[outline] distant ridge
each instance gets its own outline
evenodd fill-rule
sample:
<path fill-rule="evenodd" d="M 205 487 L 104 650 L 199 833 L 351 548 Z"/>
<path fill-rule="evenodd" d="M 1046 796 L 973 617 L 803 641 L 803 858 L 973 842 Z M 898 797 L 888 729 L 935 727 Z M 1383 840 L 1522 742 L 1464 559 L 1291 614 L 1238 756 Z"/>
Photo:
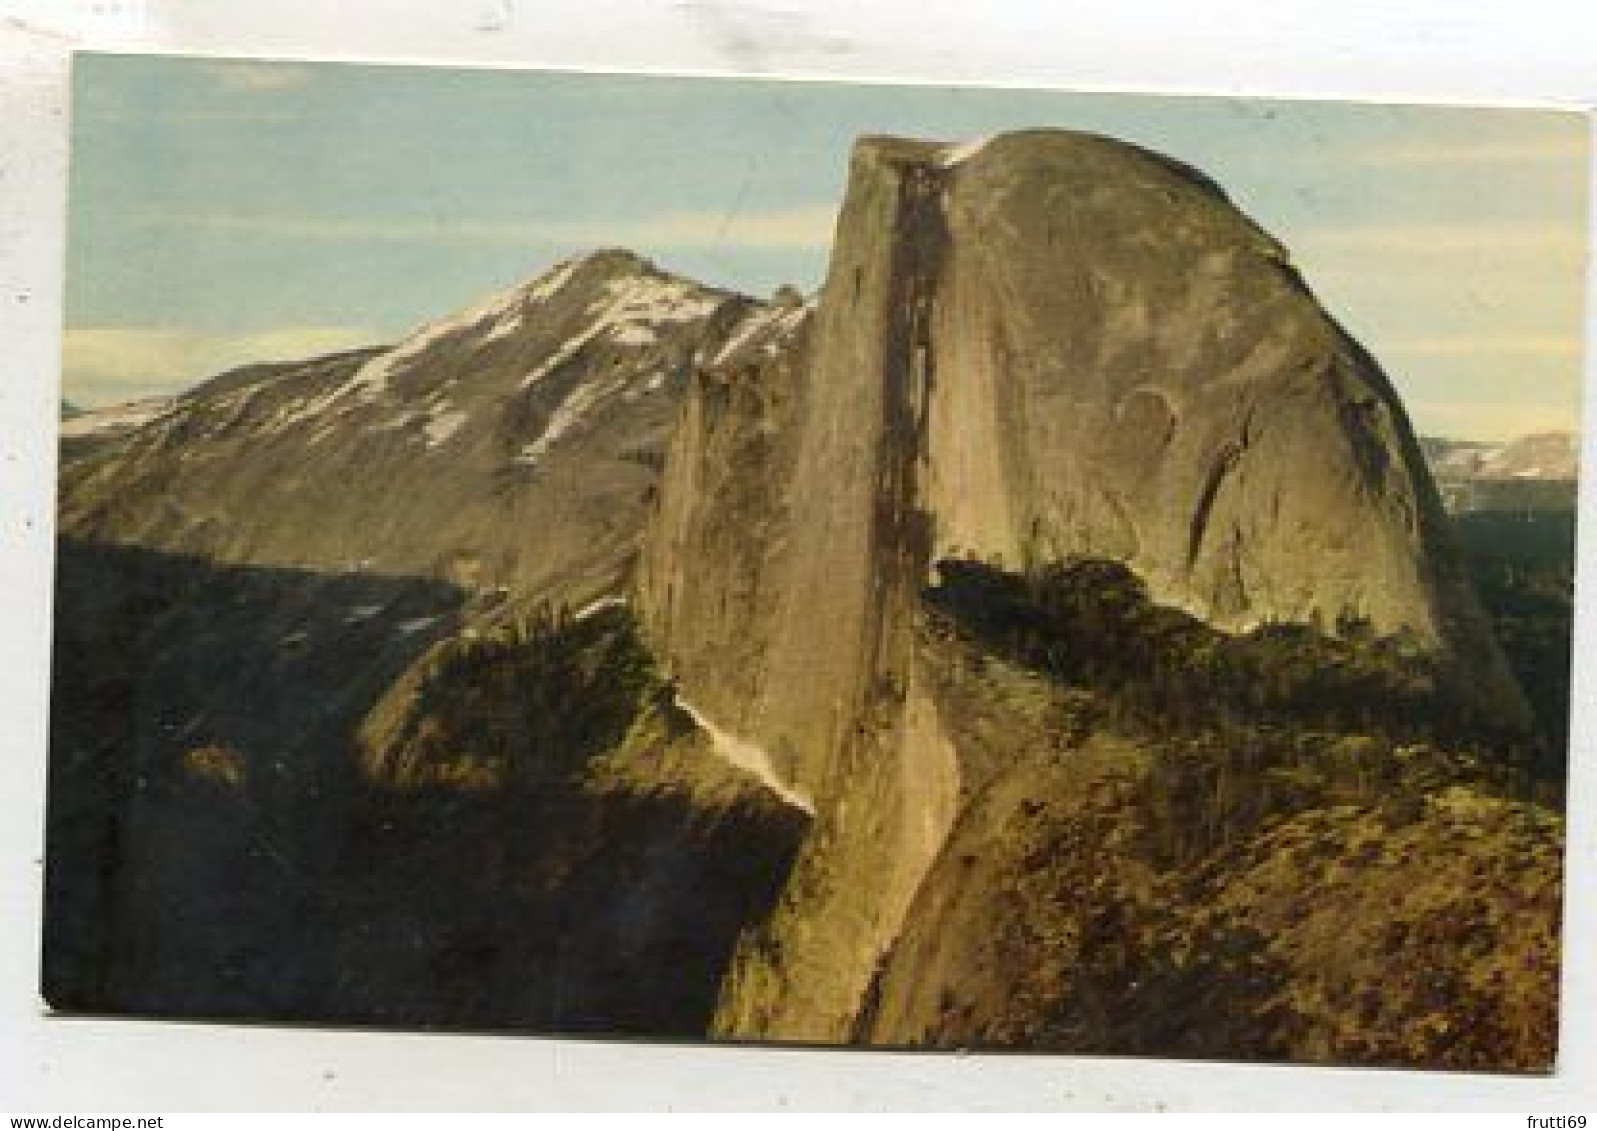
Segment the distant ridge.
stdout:
<path fill-rule="evenodd" d="M 399 342 L 293 362 L 247 365 L 220 374 L 175 397 L 107 410 L 71 421 L 62 429 L 78 456 L 62 468 L 62 531 L 87 540 L 130 542 L 227 561 L 435 577 L 581 603 L 617 590 L 627 578 L 665 442 L 690 373 L 729 343 L 757 330 L 764 304 L 670 274 L 629 251 L 609 249 L 567 260 L 530 281 L 420 328 Z"/>

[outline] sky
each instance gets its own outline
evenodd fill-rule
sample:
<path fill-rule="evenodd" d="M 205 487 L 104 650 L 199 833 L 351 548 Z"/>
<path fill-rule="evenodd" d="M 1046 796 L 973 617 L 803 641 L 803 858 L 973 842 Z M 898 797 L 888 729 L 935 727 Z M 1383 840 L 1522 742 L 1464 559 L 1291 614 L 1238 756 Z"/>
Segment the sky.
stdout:
<path fill-rule="evenodd" d="M 956 140 L 1017 128 L 1055 126 L 1107 134 L 1157 149 L 1206 171 L 1253 218 L 1279 238 L 1322 303 L 1382 361 L 1421 433 L 1485 439 L 1578 426 L 1588 169 L 1585 119 L 1561 112 L 1068 93 L 1007 89 L 680 78 L 81 54 L 75 63 L 62 395 L 86 407 L 176 391 L 236 363 L 289 359 L 390 340 L 587 249 L 622 245 L 695 279 L 763 296 L 784 282 L 809 290 L 822 280 L 853 138 L 872 132 Z"/>

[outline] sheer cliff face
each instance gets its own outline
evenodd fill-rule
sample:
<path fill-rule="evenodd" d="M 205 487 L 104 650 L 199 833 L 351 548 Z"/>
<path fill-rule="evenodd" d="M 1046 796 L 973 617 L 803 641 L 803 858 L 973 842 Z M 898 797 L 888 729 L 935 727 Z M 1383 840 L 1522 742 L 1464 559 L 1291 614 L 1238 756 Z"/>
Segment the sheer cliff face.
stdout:
<path fill-rule="evenodd" d="M 858 143 L 821 302 L 786 347 L 727 359 L 697 379 L 671 450 L 642 583 L 642 616 L 683 693 L 764 748 L 796 789 L 816 800 L 816 823 L 783 903 L 764 932 L 747 940 L 724 992 L 720 1027 L 728 1033 L 825 1040 L 848 1036 L 871 980 L 966 800 L 987 782 L 946 724 L 935 690 L 937 660 L 918 629 L 919 594 L 940 557 L 976 557 L 1015 571 L 1079 555 L 1123 560 L 1147 581 L 1153 598 L 1233 631 L 1278 619 L 1336 629 L 1351 617 L 1459 661 L 1508 717 L 1524 710 L 1444 537 L 1440 505 L 1401 407 L 1380 369 L 1318 306 L 1275 244 L 1198 173 L 1124 143 L 1038 130 L 959 148 L 882 137 Z"/>
<path fill-rule="evenodd" d="M 1187 608 L 1220 627 L 1241 629 L 1272 619 L 1333 625 L 1345 614 L 1367 618 L 1378 633 L 1411 631 L 1430 646 L 1445 643 L 1453 581 L 1449 558 L 1438 544 L 1439 508 L 1401 406 L 1378 368 L 1321 310 L 1286 262 L 1286 254 L 1200 175 L 1126 146 L 1097 139 L 1025 133 L 1002 138 L 943 173 L 950 253 L 940 287 L 933 346 L 942 380 L 933 395 L 928 506 L 936 515 L 939 553 L 969 552 L 1014 566 L 1078 553 L 1124 560 L 1148 580 L 1158 599 Z"/>
<path fill-rule="evenodd" d="M 652 605 L 677 616 L 661 637 L 686 672 L 704 664 L 705 695 L 727 695 L 726 710 L 808 752 L 795 772 L 814 788 L 859 709 L 858 689 L 893 667 L 883 626 L 940 557 L 974 557 L 1015 570 L 1078 555 L 1122 559 L 1149 583 L 1154 598 L 1233 631 L 1276 620 L 1335 627 L 1357 617 L 1381 635 L 1410 634 L 1423 647 L 1458 651 L 1502 677 L 1447 539 L 1437 497 L 1400 404 L 1380 369 L 1317 305 L 1276 245 L 1197 172 L 1109 139 L 1041 131 L 1007 135 L 968 152 L 889 138 L 859 144 L 823 298 L 797 349 L 737 354 L 705 375 L 678 437 L 664 505 L 670 543 L 655 542 Z M 755 690 L 746 656 L 715 657 L 702 607 L 710 591 L 718 610 L 736 607 L 741 639 L 763 639 L 764 691 Z M 741 494 L 733 510 L 717 502 L 717 490 Z M 732 568 L 725 586 L 702 580 Z"/>
<path fill-rule="evenodd" d="M 578 603 L 619 587 L 628 575 L 664 445 L 689 373 L 761 309 L 747 299 L 667 274 L 629 252 L 609 251 L 570 260 L 537 279 L 420 329 L 392 347 L 289 365 L 257 366 L 223 375 L 164 405 L 148 406 L 123 430 L 90 431 L 99 416 L 75 423 L 62 473 L 61 528 L 71 536 L 197 554 L 224 562 L 446 578 L 470 587 L 506 586 L 523 594 Z"/>
<path fill-rule="evenodd" d="M 933 149 L 919 159 L 937 167 L 948 251 L 939 278 L 930 353 L 939 378 L 932 385 L 923 505 L 934 517 L 935 557 L 973 555 L 1016 569 L 1077 554 L 1123 560 L 1147 581 L 1155 600 L 1187 609 L 1220 628 L 1239 631 L 1272 621 L 1313 624 L 1331 632 L 1351 617 L 1382 635 L 1410 635 L 1419 646 L 1455 657 L 1500 715 L 1523 722 L 1524 710 L 1449 541 L 1442 505 L 1400 401 L 1376 362 L 1318 305 L 1277 245 L 1197 171 L 1109 139 L 1039 131 L 1008 135 L 961 155 Z"/>

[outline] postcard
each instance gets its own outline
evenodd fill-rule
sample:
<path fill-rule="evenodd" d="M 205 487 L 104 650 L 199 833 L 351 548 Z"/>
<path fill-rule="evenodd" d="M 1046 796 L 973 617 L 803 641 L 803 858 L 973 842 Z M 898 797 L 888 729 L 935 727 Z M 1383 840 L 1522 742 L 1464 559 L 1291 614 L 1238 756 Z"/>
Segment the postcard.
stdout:
<path fill-rule="evenodd" d="M 84 54 L 75 60 L 42 990 L 61 1013 L 887 1048 L 973 1049 L 1546 1072 L 1556 1053 L 1588 164 L 1585 118 L 1552 111 Z"/>

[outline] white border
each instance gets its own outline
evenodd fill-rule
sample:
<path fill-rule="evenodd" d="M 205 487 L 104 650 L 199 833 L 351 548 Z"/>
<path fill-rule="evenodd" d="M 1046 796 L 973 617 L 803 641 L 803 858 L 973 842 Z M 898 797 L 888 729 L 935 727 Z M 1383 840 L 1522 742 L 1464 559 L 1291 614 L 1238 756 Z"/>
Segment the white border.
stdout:
<path fill-rule="evenodd" d="M 1422 1110 L 1597 1113 L 1593 898 L 1597 858 L 1592 601 L 1582 599 L 1577 641 L 1563 1070 L 1548 1079 L 1025 1056 L 993 1057 L 695 1047 L 48 1019 L 35 993 L 61 283 L 67 56 L 72 48 L 825 78 L 1591 108 L 1597 101 L 1597 6 L 1588 1 L 1400 0 L 1120 0 L 1110 3 L 983 0 L 574 0 L 563 6 L 520 0 L 0 0 L 0 496 L 0 1043 L 0 1106 L 41 1111 L 795 1108 L 1194 1110 Z M 1583 504 L 1580 582 L 1590 582 L 1597 541 L 1589 493 Z M 1597 398 L 1588 398 L 1586 466 L 1597 467 Z"/>

